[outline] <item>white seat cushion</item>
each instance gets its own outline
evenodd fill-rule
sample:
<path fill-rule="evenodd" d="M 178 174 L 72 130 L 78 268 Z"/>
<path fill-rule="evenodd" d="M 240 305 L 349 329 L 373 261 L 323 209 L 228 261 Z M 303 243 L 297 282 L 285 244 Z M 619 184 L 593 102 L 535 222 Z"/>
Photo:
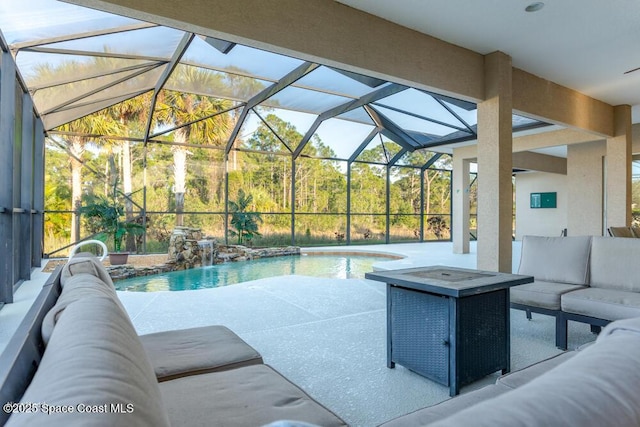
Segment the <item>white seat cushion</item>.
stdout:
<path fill-rule="evenodd" d="M 154 369 L 159 381 L 165 381 L 185 376 L 225 370 L 262 363 L 262 358 L 259 353 L 229 329 L 220 325 L 209 326 L 159 332 L 140 336 L 142 344 Z"/>
<path fill-rule="evenodd" d="M 279 420 L 295 420 L 326 427 L 347 426 L 342 420 L 276 371 L 267 365 L 253 365 L 231 370 L 188 376 L 159 383 L 162 395 L 173 426 L 209 427 L 213 426 L 232 427 L 259 426 Z"/>
<path fill-rule="evenodd" d="M 564 312 L 588 316 L 612 321 L 636 317 L 640 317 L 640 293 L 598 288 L 588 288 L 563 295 L 561 301 L 561 307 Z"/>
<path fill-rule="evenodd" d="M 560 310 L 561 304 L 561 296 L 565 293 L 585 288 L 585 286 L 570 284 L 547 282 L 536 280 L 536 282 L 517 286 L 510 288 L 510 302 L 552 310 Z"/>

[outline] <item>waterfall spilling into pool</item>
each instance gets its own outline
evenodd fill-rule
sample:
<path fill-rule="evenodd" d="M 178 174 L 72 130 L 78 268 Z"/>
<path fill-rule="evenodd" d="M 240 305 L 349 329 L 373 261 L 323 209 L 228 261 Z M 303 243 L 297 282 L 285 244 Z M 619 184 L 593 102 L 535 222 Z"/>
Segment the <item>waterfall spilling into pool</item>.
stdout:
<path fill-rule="evenodd" d="M 213 241 L 209 240 L 199 240 L 198 245 L 201 249 L 201 262 L 203 267 L 208 266 L 212 266 L 214 262 L 214 250 Z"/>

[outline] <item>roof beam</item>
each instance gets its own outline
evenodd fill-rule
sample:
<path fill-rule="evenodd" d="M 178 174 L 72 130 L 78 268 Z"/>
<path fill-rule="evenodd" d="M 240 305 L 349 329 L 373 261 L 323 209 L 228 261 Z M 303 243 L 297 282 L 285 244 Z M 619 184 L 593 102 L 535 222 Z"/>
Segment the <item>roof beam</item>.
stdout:
<path fill-rule="evenodd" d="M 279 80 L 278 82 L 268 87 L 250 99 L 247 105 L 251 108 L 253 108 L 259 104 L 270 98 L 307 74 L 320 66 L 309 62 L 305 62 Z"/>
<path fill-rule="evenodd" d="M 155 138 L 162 135 L 166 134 L 185 127 L 190 126 L 198 122 L 212 118 L 216 116 L 224 114 L 236 109 L 240 108 L 240 105 L 236 105 L 238 106 L 231 107 L 205 116 L 173 127 L 172 128 L 163 130 L 160 132 L 155 133 L 149 136 L 149 139 Z"/>
<path fill-rule="evenodd" d="M 439 101 L 445 101 L 465 110 L 470 111 L 477 109 L 477 105 L 474 103 L 443 95 L 429 91 L 423 90 L 421 91 L 430 95 L 434 98 Z"/>
<path fill-rule="evenodd" d="M 373 103 L 379 100 L 408 89 L 407 86 L 396 84 L 390 84 L 390 85 L 365 95 L 355 100 L 335 107 L 322 113 L 319 117 L 323 120 L 329 119 L 353 110 L 368 104 Z"/>
<path fill-rule="evenodd" d="M 70 77 L 70 78 L 56 80 L 46 84 L 38 85 L 29 85 L 29 91 L 34 94 L 36 91 L 72 83 L 105 76 L 122 73 L 122 72 L 131 71 L 144 68 L 147 71 L 159 66 L 164 65 L 164 63 L 157 62 L 155 63 L 150 63 L 133 65 L 128 67 L 113 69 L 106 72 L 104 71 L 92 73 L 86 75 Z"/>
<path fill-rule="evenodd" d="M 451 108 L 445 103 L 443 99 L 439 96 L 432 95 L 433 98 L 444 108 L 465 126 L 469 132 L 470 132 L 474 135 L 477 135 L 477 133 L 473 128 L 473 127 Z M 450 98 L 446 100 L 450 102 Z"/>
<path fill-rule="evenodd" d="M 375 88 L 384 84 L 386 81 L 381 79 L 347 71 L 339 69 L 340 68 L 329 67 L 334 71 L 344 75 L 363 84 L 372 88 Z"/>
<path fill-rule="evenodd" d="M 513 168 L 535 171 L 559 174 L 563 175 L 567 175 L 567 158 L 548 155 L 540 153 L 530 152 L 524 151 L 526 152 L 514 152 L 512 155 Z"/>
<path fill-rule="evenodd" d="M 324 112 L 318 116 L 297 147 L 293 154 L 294 159 L 298 157 L 306 145 L 323 121 L 332 118 L 374 102 L 405 90 L 409 87 L 397 84 L 391 84 L 378 90 L 369 93 L 355 100 L 339 105 Z"/>
<path fill-rule="evenodd" d="M 289 145 L 276 131 L 266 120 L 265 118 L 254 109 L 253 111 L 257 116 L 264 124 L 273 134 L 287 150 L 290 154 L 292 151 Z"/>
<path fill-rule="evenodd" d="M 526 116 L 540 120 L 593 132 L 603 137 L 614 136 L 614 107 L 610 105 L 568 88 L 544 79 L 517 68 L 513 68 L 512 77 L 513 111 L 522 112 Z"/>
<path fill-rule="evenodd" d="M 361 153 L 369 144 L 372 140 L 382 129 L 383 128 L 377 127 L 372 130 L 358 147 L 352 154 L 350 158 L 348 159 L 348 163 L 350 163 L 354 162 Z"/>
<path fill-rule="evenodd" d="M 89 97 L 104 90 L 117 85 L 132 78 L 145 73 L 148 70 L 141 70 L 134 73 L 120 78 L 108 84 L 100 86 L 90 91 L 84 93 L 68 100 L 49 109 L 41 113 L 44 115 L 56 112 L 62 108 L 81 100 Z"/>
<path fill-rule="evenodd" d="M 408 151 L 406 148 L 402 148 L 388 163 L 387 166 L 390 167 L 394 166 Z"/>
<path fill-rule="evenodd" d="M 113 100 L 113 105 L 120 102 L 123 100 L 134 98 L 145 93 L 151 89 L 145 88 L 133 92 L 125 93 L 115 96 L 106 96 L 102 98 L 91 101 L 85 102 L 77 102 L 72 105 L 67 106 L 59 108 L 54 111 L 45 114 L 51 114 L 60 113 L 66 111 L 89 106 L 106 102 Z M 99 111 L 99 109 L 94 111 Z"/>
<path fill-rule="evenodd" d="M 220 52 L 224 54 L 228 54 L 236 45 L 236 43 L 229 42 L 224 40 L 206 36 L 198 36 L 208 44 L 216 49 Z"/>
<path fill-rule="evenodd" d="M 49 44 L 77 40 L 92 37 L 114 34 L 148 28 L 157 27 L 158 25 L 152 23 L 143 22 L 129 25 L 116 28 L 112 28 L 73 34 L 69 34 L 61 36 L 41 39 L 18 43 L 12 44 L 10 47 L 12 51 L 16 51 L 27 48 Z"/>
<path fill-rule="evenodd" d="M 421 170 L 423 170 L 423 171 L 430 168 L 433 164 L 443 156 L 443 153 L 434 153 L 434 155 L 422 166 Z"/>
<path fill-rule="evenodd" d="M 151 104 L 149 108 L 149 115 L 145 130 L 145 134 L 144 138 L 146 146 L 151 130 L 151 126 L 153 121 L 154 111 L 156 106 L 158 94 L 176 67 L 195 36 L 193 33 L 185 33 L 175 50 L 170 61 L 167 64 L 165 69 L 162 74 L 158 79 L 154 88 Z"/>
<path fill-rule="evenodd" d="M 193 33 L 185 33 L 182 38 L 175 50 L 163 73 L 159 78 L 155 86 L 155 91 L 161 90 L 164 85 L 177 66 L 180 60 L 186 51 L 195 36 Z"/>
<path fill-rule="evenodd" d="M 414 151 L 416 149 L 423 148 L 420 144 L 401 128 L 373 107 L 369 106 L 364 107 L 374 119 L 378 123 L 384 128 L 383 133 L 384 134 L 398 144 L 410 151 Z"/>
<path fill-rule="evenodd" d="M 226 154 L 230 151 L 237 136 L 250 110 L 267 99 L 273 96 L 310 72 L 316 69 L 319 65 L 308 62 L 305 62 L 290 72 L 277 82 L 274 84 L 264 89 L 249 100 L 245 106 L 229 138 L 226 149 Z"/>
<path fill-rule="evenodd" d="M 78 103 L 70 107 L 62 108 L 55 112 L 42 116 L 46 131 L 49 131 L 63 124 L 74 120 L 79 117 L 83 117 L 101 110 L 108 107 L 135 97 L 147 92 L 150 89 L 145 89 L 136 92 L 123 95 L 116 97 L 105 98 L 88 103 Z M 80 115 L 76 115 L 71 119 L 67 116 L 61 119 L 64 112 L 68 110 L 77 109 L 91 106 Z M 54 116 L 56 119 L 54 122 Z"/>
<path fill-rule="evenodd" d="M 388 129 L 384 128 L 380 133 L 385 136 L 389 139 L 403 148 L 413 152 L 417 148 L 411 145 L 412 141 L 408 141 L 405 136 L 401 136 Z"/>
<path fill-rule="evenodd" d="M 141 55 L 93 51 L 88 51 L 68 49 L 34 47 L 36 48 L 28 48 L 22 49 L 22 52 L 31 52 L 64 55 L 84 56 L 95 57 L 115 58 L 122 59 L 143 60 L 163 62 L 167 62 L 167 59 L 162 57 L 153 57 Z"/>
<path fill-rule="evenodd" d="M 380 107 L 404 114 L 426 121 L 460 131 L 468 131 L 465 128 L 458 126 L 453 125 L 439 120 L 431 118 L 418 114 L 412 112 L 407 110 L 404 110 L 390 106 L 379 103 L 374 103 L 374 105 Z"/>

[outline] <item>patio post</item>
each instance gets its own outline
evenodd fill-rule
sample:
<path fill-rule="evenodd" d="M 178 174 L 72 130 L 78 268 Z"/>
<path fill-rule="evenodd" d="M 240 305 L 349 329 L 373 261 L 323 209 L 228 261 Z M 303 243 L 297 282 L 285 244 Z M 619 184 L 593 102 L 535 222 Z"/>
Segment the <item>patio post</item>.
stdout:
<path fill-rule="evenodd" d="M 470 249 L 469 246 L 470 238 L 469 234 L 470 228 L 469 224 L 470 220 L 470 199 L 469 195 L 470 177 L 470 161 L 462 156 L 459 150 L 454 149 L 453 156 L 453 166 L 452 179 L 453 183 L 452 202 L 452 230 L 453 252 L 457 254 L 469 253 Z"/>
<path fill-rule="evenodd" d="M 511 57 L 501 52 L 495 52 L 485 56 L 485 101 L 478 104 L 478 227 L 477 268 L 484 270 L 510 273 L 512 269 L 512 214 L 513 210 L 512 187 L 512 74 Z"/>
<path fill-rule="evenodd" d="M 631 226 L 631 188 L 632 136 L 631 107 L 627 105 L 614 106 L 614 136 L 606 139 L 605 176 L 606 183 L 605 192 L 605 207 L 606 211 L 604 233 L 609 226 Z"/>

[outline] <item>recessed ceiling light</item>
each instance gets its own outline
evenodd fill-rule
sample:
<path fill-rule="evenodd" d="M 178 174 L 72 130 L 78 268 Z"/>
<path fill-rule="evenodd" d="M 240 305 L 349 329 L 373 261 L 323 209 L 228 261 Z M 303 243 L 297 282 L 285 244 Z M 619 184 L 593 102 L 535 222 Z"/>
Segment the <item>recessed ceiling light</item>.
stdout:
<path fill-rule="evenodd" d="M 530 4 L 525 8 L 526 13 L 527 12 L 536 12 L 540 10 L 544 7 L 545 4 L 542 2 L 535 2 Z"/>

